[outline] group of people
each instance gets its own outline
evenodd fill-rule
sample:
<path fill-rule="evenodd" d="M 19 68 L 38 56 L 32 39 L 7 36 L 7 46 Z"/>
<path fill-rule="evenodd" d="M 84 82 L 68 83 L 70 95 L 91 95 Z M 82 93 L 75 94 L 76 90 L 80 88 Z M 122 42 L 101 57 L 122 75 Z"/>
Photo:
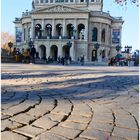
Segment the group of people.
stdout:
<path fill-rule="evenodd" d="M 14 48 L 13 53 L 12 53 L 15 58 L 15 59 L 17 62 L 30 63 L 35 63 L 35 57 L 37 53 L 35 48 L 33 45 L 32 48 L 22 49 L 22 50 L 21 52 L 19 48 Z"/>
<path fill-rule="evenodd" d="M 72 60 L 70 56 L 68 57 L 61 57 L 59 56 L 56 61 L 53 57 L 48 56 L 50 57 L 46 58 L 45 55 L 42 59 L 46 61 L 46 63 L 51 64 L 49 63 L 57 62 L 59 64 L 66 65 L 71 64 Z"/>

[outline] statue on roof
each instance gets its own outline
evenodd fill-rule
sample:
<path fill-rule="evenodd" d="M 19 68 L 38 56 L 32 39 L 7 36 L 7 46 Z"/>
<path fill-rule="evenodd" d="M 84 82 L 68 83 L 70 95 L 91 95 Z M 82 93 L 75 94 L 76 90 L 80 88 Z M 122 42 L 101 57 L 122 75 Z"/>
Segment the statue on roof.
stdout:
<path fill-rule="evenodd" d="M 32 8 L 34 9 L 35 8 L 34 5 L 34 0 L 32 2 Z"/>

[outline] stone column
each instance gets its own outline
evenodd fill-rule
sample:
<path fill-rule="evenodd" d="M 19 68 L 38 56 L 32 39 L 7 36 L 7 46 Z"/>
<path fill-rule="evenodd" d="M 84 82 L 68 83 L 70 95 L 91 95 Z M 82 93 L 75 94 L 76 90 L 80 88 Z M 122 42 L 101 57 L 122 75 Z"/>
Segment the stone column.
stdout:
<path fill-rule="evenodd" d="M 63 34 L 61 35 L 66 36 L 66 21 L 67 20 L 63 19 Z"/>
<path fill-rule="evenodd" d="M 102 24 L 100 22 L 98 30 L 98 41 L 100 45 L 101 43 L 101 34 L 102 28 Z"/>
<path fill-rule="evenodd" d="M 58 58 L 59 56 L 62 57 L 62 45 L 61 43 L 59 47 L 58 45 Z"/>
<path fill-rule="evenodd" d="M 55 19 L 52 19 L 52 36 L 55 36 Z"/>
<path fill-rule="evenodd" d="M 43 18 L 42 20 L 42 24 L 41 22 L 42 30 L 42 36 L 44 36 L 45 30 L 45 23 Z"/>
<path fill-rule="evenodd" d="M 105 40 L 105 44 L 109 45 L 109 25 L 106 25 Z"/>
<path fill-rule="evenodd" d="M 77 31 L 78 33 L 77 28 L 77 19 L 75 17 L 74 22 L 74 26 L 76 31 L 75 34 L 75 39 L 77 39 Z"/>
<path fill-rule="evenodd" d="M 73 61 L 74 59 L 75 61 L 75 54 L 74 47 L 74 43 L 72 41 L 72 47 L 70 49 L 70 55 Z"/>
<path fill-rule="evenodd" d="M 48 58 L 50 55 L 50 50 L 51 48 L 49 43 L 49 46 L 46 47 L 46 57 Z"/>
<path fill-rule="evenodd" d="M 31 26 L 31 39 L 33 40 L 35 37 L 35 21 L 36 20 L 32 19 Z"/>
<path fill-rule="evenodd" d="M 85 28 L 84 39 L 87 40 L 88 40 L 88 19 L 85 19 Z"/>

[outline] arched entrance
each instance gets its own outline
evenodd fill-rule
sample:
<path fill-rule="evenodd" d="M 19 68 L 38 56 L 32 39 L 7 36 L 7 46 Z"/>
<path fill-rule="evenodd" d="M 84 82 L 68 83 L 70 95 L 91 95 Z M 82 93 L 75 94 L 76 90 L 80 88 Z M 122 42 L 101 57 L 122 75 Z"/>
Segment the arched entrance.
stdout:
<path fill-rule="evenodd" d="M 70 46 L 69 48 L 66 44 L 64 47 L 63 45 L 63 51 L 62 49 L 63 55 L 63 57 L 70 57 Z"/>
<path fill-rule="evenodd" d="M 94 61 L 98 60 L 97 59 L 97 50 L 93 50 L 92 52 L 92 56 L 91 60 Z"/>
<path fill-rule="evenodd" d="M 105 48 L 102 52 L 102 58 L 103 60 L 106 56 L 106 52 Z"/>
<path fill-rule="evenodd" d="M 47 24 L 45 29 L 46 31 L 47 37 L 52 38 L 52 25 L 51 24 Z"/>
<path fill-rule="evenodd" d="M 56 60 L 57 62 L 58 54 L 58 47 L 56 45 L 52 45 L 54 46 L 51 46 L 51 56 L 55 62 Z"/>
<path fill-rule="evenodd" d="M 46 59 L 46 47 L 43 45 L 42 45 L 38 48 L 40 48 L 40 54 L 39 54 L 41 59 Z"/>

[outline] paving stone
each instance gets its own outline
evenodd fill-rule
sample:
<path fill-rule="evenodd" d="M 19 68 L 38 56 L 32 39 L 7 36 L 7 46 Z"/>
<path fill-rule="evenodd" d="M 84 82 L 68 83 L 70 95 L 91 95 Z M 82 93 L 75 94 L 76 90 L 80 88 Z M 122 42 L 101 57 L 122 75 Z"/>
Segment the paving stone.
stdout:
<path fill-rule="evenodd" d="M 70 116 L 67 120 L 67 121 L 79 123 L 87 123 L 85 124 L 89 123 L 90 119 L 91 121 L 91 118 L 78 115 L 70 115 Z"/>
<path fill-rule="evenodd" d="M 39 128 L 34 127 L 30 125 L 26 126 L 24 126 L 24 127 L 13 130 L 13 131 L 18 133 L 21 134 L 31 137 L 34 137 L 44 132 L 44 130 Z"/>
<path fill-rule="evenodd" d="M 4 140 L 28 140 L 28 138 L 18 134 L 12 132 L 6 131 L 4 132 L 2 132 L 1 135 L 1 139 Z"/>
<path fill-rule="evenodd" d="M 71 111 L 71 106 L 73 106 L 69 103 L 66 103 L 69 101 L 66 102 L 62 101 L 61 103 L 59 100 L 58 104 L 55 109 L 50 112 L 53 114 L 57 114 L 68 115 Z"/>
<path fill-rule="evenodd" d="M 82 134 L 81 132 L 80 137 L 88 139 L 97 140 L 98 139 L 99 140 L 103 140 L 107 138 L 109 135 L 110 137 L 110 133 L 105 132 L 94 129 L 89 129 L 85 130 Z"/>
<path fill-rule="evenodd" d="M 2 120 L 1 123 L 1 131 L 5 130 L 6 129 L 14 129 L 18 127 L 22 126 L 22 125 L 16 122 L 8 120 Z"/>
<path fill-rule="evenodd" d="M 93 120 L 96 122 L 100 122 L 109 123 L 113 123 L 114 118 L 113 118 L 112 114 L 108 114 L 108 115 L 103 114 L 97 115 L 96 114 L 93 116 Z"/>
<path fill-rule="evenodd" d="M 117 118 L 115 122 L 116 126 L 126 128 L 138 130 L 136 123 L 134 119 L 135 118 L 130 117 L 132 118 L 130 119 L 129 120 L 130 116 L 129 118 Z"/>
<path fill-rule="evenodd" d="M 128 139 L 136 139 L 134 140 L 138 139 L 138 131 L 130 129 L 123 128 L 115 127 L 113 132 L 113 136 L 120 137 Z"/>
<path fill-rule="evenodd" d="M 54 133 L 55 134 L 59 134 L 57 135 L 63 136 L 70 139 L 73 139 L 82 131 L 76 130 L 71 129 L 58 126 L 59 127 L 56 127 L 50 130 L 50 132 Z"/>
<path fill-rule="evenodd" d="M 28 124 L 34 120 L 36 119 L 36 118 L 27 114 L 23 113 L 20 114 L 10 118 L 11 120 L 24 124 Z"/>
<path fill-rule="evenodd" d="M 65 115 L 59 114 L 55 115 L 57 114 L 53 114 L 51 113 L 46 115 L 53 121 L 61 122 L 62 118 L 63 119 Z"/>
<path fill-rule="evenodd" d="M 7 115 L 1 115 L 1 120 L 4 120 L 9 118 L 11 116 Z"/>
<path fill-rule="evenodd" d="M 111 132 L 112 132 L 113 126 L 113 124 L 102 123 L 98 122 L 94 122 L 94 120 L 92 121 L 91 122 L 88 127 L 88 128 L 93 129 L 97 129 L 102 131 Z"/>
<path fill-rule="evenodd" d="M 38 136 L 34 139 L 32 140 L 70 140 L 65 137 L 62 137 L 62 136 L 51 133 L 47 132 L 44 133 Z"/>
<path fill-rule="evenodd" d="M 87 124 L 78 123 L 66 121 L 64 122 L 63 122 L 59 125 L 63 127 L 79 130 L 83 130 L 86 129 L 87 125 Z"/>
<path fill-rule="evenodd" d="M 46 115 L 36 120 L 32 125 L 46 129 L 50 129 L 51 128 L 57 124 L 59 123 L 57 122 L 55 122 L 49 119 L 50 118 Z"/>
<path fill-rule="evenodd" d="M 26 113 L 28 114 L 32 116 L 33 116 L 37 117 L 42 116 L 47 113 L 51 111 L 54 107 L 53 103 L 52 105 L 50 104 L 49 106 L 40 104 L 41 105 L 37 106 Z"/>

